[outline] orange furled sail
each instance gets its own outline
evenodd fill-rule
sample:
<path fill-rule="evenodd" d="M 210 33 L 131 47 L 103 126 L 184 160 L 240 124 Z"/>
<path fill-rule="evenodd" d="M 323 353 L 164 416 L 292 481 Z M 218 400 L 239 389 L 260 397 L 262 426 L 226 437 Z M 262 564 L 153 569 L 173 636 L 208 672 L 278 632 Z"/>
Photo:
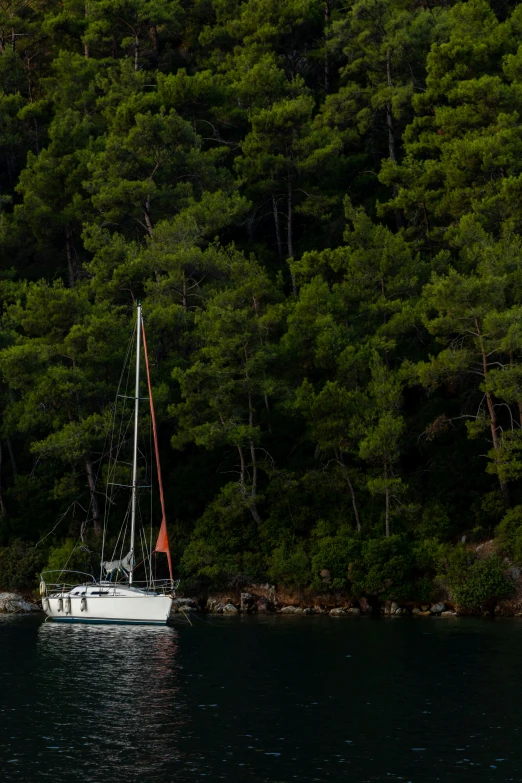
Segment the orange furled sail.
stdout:
<path fill-rule="evenodd" d="M 170 579 L 173 580 L 173 575 L 167 528 L 161 469 L 159 454 L 157 432 L 155 413 L 152 394 L 146 338 L 144 323 L 142 322 L 142 332 L 147 378 L 153 434 L 160 498 L 162 517 L 161 526 L 154 551 L 160 553 L 165 553 L 167 556 Z"/>

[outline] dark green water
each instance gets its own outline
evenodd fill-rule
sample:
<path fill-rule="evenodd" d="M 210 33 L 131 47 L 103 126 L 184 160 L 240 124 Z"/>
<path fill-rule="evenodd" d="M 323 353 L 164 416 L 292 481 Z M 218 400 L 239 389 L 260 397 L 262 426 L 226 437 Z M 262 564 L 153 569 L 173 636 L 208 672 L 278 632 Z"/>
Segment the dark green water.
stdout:
<path fill-rule="evenodd" d="M 310 617 L 216 618 L 163 628 L 55 625 L 30 618 L 3 617 L 0 621 L 0 780 L 7 781 L 69 783 L 148 783 L 189 782 L 197 780 L 283 783 L 287 781 L 399 781 L 425 783 L 432 781 L 522 781 L 522 623 L 514 620 L 433 619 L 429 618 L 361 619 Z"/>

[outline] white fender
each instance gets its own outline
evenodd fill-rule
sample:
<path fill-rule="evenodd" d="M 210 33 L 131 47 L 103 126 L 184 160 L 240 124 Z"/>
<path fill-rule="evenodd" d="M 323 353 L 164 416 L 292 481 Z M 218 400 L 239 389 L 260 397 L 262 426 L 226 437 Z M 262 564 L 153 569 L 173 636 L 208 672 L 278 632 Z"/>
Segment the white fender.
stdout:
<path fill-rule="evenodd" d="M 81 610 L 82 612 L 86 610 L 87 606 L 86 596 L 82 596 L 81 601 Z"/>
<path fill-rule="evenodd" d="M 42 609 L 47 613 L 49 610 L 49 602 L 47 597 L 43 597 L 42 600 Z"/>
<path fill-rule="evenodd" d="M 57 607 L 57 608 L 60 613 L 63 609 L 63 601 L 62 597 L 60 597 L 58 598 Z"/>
<path fill-rule="evenodd" d="M 71 600 L 70 596 L 66 596 L 65 599 L 65 612 L 66 614 L 70 614 L 71 612 Z"/>

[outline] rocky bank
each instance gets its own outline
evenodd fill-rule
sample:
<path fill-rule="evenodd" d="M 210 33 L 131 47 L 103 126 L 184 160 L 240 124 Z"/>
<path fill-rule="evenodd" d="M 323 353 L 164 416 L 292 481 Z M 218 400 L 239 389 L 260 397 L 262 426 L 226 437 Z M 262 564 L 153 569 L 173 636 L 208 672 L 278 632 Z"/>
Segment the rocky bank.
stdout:
<path fill-rule="evenodd" d="M 27 599 L 23 596 L 12 592 L 0 592 L 0 613 L 17 614 L 36 612 L 41 611 L 40 606 Z"/>
<path fill-rule="evenodd" d="M 270 584 L 258 585 L 251 585 L 241 591 L 232 590 L 226 593 L 214 593 L 196 596 L 180 596 L 174 600 L 172 613 L 198 612 L 230 615 L 245 614 L 328 615 L 332 617 L 354 617 L 375 615 L 389 617 L 409 616 L 420 617 L 452 617 L 459 616 L 522 617 L 522 579 L 513 598 L 488 603 L 479 609 L 459 606 L 446 597 L 437 601 L 427 602 L 379 600 L 373 597 L 354 599 L 345 593 L 326 592 L 322 593 L 300 592 L 293 593 Z"/>
<path fill-rule="evenodd" d="M 183 613 L 200 612 L 229 615 L 246 614 L 323 615 L 334 617 L 353 617 L 374 615 L 395 616 L 430 616 L 447 617 L 470 613 L 460 610 L 450 602 L 440 601 L 425 604 L 410 602 L 380 601 L 368 598 L 353 599 L 343 593 L 293 593 L 283 590 L 278 590 L 275 585 L 251 585 L 245 590 L 199 596 L 177 597 L 173 604 L 172 613 Z"/>

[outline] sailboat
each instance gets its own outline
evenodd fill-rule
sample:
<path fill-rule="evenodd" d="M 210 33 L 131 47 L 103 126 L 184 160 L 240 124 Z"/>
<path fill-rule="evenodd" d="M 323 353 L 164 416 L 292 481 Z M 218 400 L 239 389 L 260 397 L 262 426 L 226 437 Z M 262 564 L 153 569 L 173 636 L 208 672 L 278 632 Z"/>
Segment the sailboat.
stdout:
<path fill-rule="evenodd" d="M 174 581 L 168 538 L 155 413 L 152 395 L 145 329 L 142 314 L 142 307 L 138 303 L 136 327 L 136 362 L 133 419 L 134 423 L 132 473 L 130 512 L 130 541 L 128 553 L 123 557 L 107 561 L 102 560 L 100 564 L 100 579 L 85 573 L 63 570 L 59 572 L 58 581 L 66 574 L 68 582 L 56 581 L 52 583 L 47 581 L 55 572 L 48 571 L 41 574 L 40 590 L 43 610 L 53 621 L 140 624 L 165 624 L 169 616 L 177 585 Z M 145 568 L 146 581 L 140 582 L 135 581 L 138 498 L 138 444 L 140 403 L 144 398 L 140 396 L 141 369 L 139 364 L 143 342 L 152 429 L 162 518 L 158 537 L 154 548 L 150 547 L 145 560 L 150 566 Z M 154 579 L 152 572 L 152 557 L 153 553 L 166 553 L 170 579 Z"/>

